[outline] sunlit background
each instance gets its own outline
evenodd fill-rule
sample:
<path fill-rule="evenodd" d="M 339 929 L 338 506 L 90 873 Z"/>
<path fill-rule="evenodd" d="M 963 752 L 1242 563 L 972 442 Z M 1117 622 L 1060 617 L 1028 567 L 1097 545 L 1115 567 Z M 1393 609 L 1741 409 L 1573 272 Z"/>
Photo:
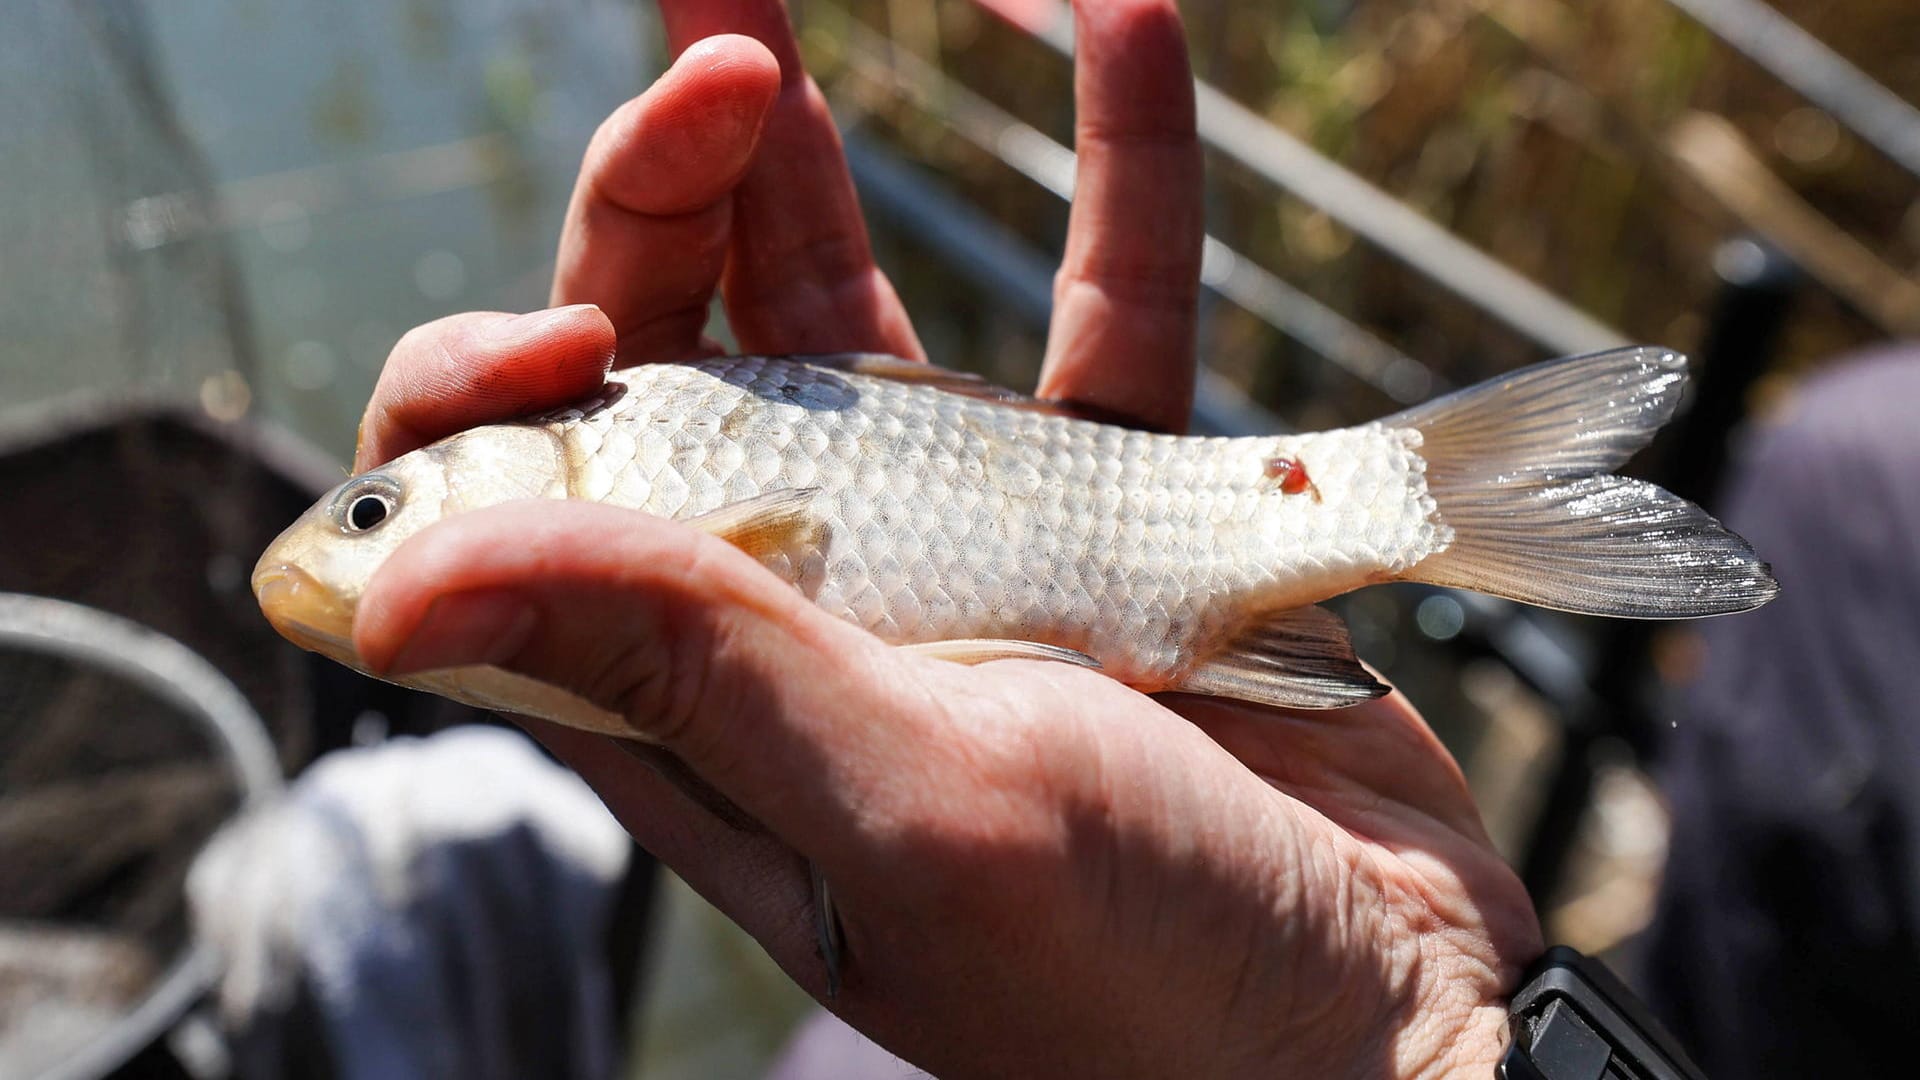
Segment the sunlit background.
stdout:
<path fill-rule="evenodd" d="M 130 616 L 195 646 L 248 693 L 289 776 L 325 749 L 445 722 L 423 705 L 328 683 L 268 639 L 228 648 L 222 635 L 260 634 L 239 572 L 305 496 L 348 461 L 359 414 L 387 351 L 406 328 L 458 310 L 544 307 L 560 221 L 579 156 L 598 122 L 663 69 L 662 34 L 650 5 L 600 0 L 74 3 L 13 4 L 0 18 L 0 486 L 10 539 L 0 553 L 0 589 L 65 597 Z M 1528 361 L 1630 341 L 1669 344 L 1696 355 L 1697 407 L 1637 468 L 1710 501 L 1728 446 L 1792 395 L 1796 378 L 1851 348 L 1920 332 L 1920 115 L 1920 8 L 1899 3 L 1723 0 L 1188 0 L 1186 16 L 1210 167 L 1199 427 L 1212 431 L 1311 430 L 1366 419 Z M 880 255 L 936 361 L 1025 387 L 1036 372 L 1072 179 L 1071 26 L 1051 0 L 792 0 L 805 54 L 840 119 Z M 1624 630 L 1411 588 L 1368 591 L 1344 604 L 1361 653 L 1409 691 L 1464 761 L 1498 842 L 1535 888 L 1553 936 L 1596 952 L 1627 948 L 1648 912 L 1665 846 L 1665 813 L 1641 766 L 1658 748 L 1661 697 L 1695 662 L 1687 631 Z M 80 779 L 86 792 L 153 778 L 151 760 L 97 750 L 125 733 L 128 703 L 31 688 L 0 699 L 0 935 L 21 919 L 89 914 L 142 933 L 155 971 L 181 946 L 175 896 L 185 859 L 233 804 L 230 781 L 160 785 L 147 798 L 194 802 L 173 836 L 92 861 L 64 890 L 43 888 L 91 834 L 62 835 L 31 796 Z M 769 1060 L 807 1004 L 750 943 L 671 883 L 655 894 L 641 974 L 633 1076 L 749 1076 Z M 31 732 L 51 715 L 95 728 L 58 754 Z M 175 766 L 207 750 L 156 738 L 152 753 Z M 0 1030 L 25 1007 L 0 990 Z M 146 890 L 136 915 L 113 890 Z"/>

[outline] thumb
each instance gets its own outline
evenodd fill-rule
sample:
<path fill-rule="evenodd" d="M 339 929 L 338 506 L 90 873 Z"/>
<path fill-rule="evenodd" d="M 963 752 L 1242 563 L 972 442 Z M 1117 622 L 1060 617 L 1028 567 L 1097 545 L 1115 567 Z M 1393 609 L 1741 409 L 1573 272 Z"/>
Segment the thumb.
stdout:
<path fill-rule="evenodd" d="M 924 756 L 937 715 L 917 687 L 916 669 L 881 641 L 817 608 L 749 556 L 718 539 L 641 512 L 579 502 L 537 500 L 460 514 L 432 525 L 400 546 L 370 581 L 357 610 L 354 646 L 368 669 L 388 677 L 471 664 L 490 664 L 561 688 L 628 720 L 636 735 L 665 745 L 716 788 L 800 850 L 816 850 L 849 833 L 849 807 L 899 781 Z"/>

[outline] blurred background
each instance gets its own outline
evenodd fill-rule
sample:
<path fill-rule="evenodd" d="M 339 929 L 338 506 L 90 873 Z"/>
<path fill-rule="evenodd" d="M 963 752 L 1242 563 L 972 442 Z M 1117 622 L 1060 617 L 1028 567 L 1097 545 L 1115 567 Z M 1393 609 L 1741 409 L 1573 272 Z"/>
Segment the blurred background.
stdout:
<path fill-rule="evenodd" d="M 0 14 L 0 590 L 77 603 L 80 608 L 1 608 L 0 748 L 0 1075 L 107 1075 L 120 1064 L 208 1076 L 236 1066 L 203 999 L 221 964 L 190 931 L 181 886 L 195 852 L 245 802 L 265 804 L 323 753 L 485 719 L 333 670 L 281 643 L 257 616 L 244 582 L 255 553 L 349 461 L 356 421 L 387 351 L 406 328 L 458 310 L 544 307 L 559 226 L 578 159 L 597 123 L 665 66 L 652 5 L 614 0 L 357 0 L 173 4 L 35 0 Z M 1684 415 L 1633 468 L 1713 508 L 1730 458 L 1836 356 L 1920 333 L 1920 98 L 1920 7 L 1859 0 L 1186 0 L 1210 177 L 1197 429 L 1232 434 L 1338 427 L 1547 356 L 1653 341 L 1692 353 L 1696 377 Z M 1036 374 L 1073 174 L 1070 19 L 1053 0 L 790 0 L 809 64 L 839 116 L 879 253 L 936 361 L 1024 388 Z M 1392 587 L 1344 601 L 1360 653 L 1410 693 L 1463 762 L 1498 843 L 1534 890 L 1552 937 L 1631 965 L 1654 909 L 1672 818 L 1651 776 L 1704 655 L 1697 629 L 1607 625 L 1435 590 Z M 610 891 L 604 958 L 628 1076 L 754 1076 L 770 1062 L 808 1005 L 755 947 L 635 852 Z"/>

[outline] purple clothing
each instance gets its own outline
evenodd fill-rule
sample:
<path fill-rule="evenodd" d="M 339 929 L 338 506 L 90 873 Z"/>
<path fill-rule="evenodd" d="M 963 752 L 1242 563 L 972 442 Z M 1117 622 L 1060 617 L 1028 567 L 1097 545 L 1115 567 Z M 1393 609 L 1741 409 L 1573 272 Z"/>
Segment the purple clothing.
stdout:
<path fill-rule="evenodd" d="M 800 1025 L 765 1080 L 903 1080 L 927 1076 L 923 1071 L 894 1056 L 831 1014 L 817 1010 Z"/>
<path fill-rule="evenodd" d="M 1645 941 L 1643 987 L 1709 1075 L 1731 1077 L 1904 1075 L 1912 1068 L 1911 1011 L 1920 996 L 1920 598 L 1920 348 L 1871 353 L 1809 380 L 1783 420 L 1758 432 L 1727 493 L 1725 518 L 1772 564 L 1783 589 L 1778 600 L 1760 611 L 1704 625 L 1708 656 L 1663 749 L 1661 778 L 1674 810 L 1674 832 L 1658 915 Z"/>

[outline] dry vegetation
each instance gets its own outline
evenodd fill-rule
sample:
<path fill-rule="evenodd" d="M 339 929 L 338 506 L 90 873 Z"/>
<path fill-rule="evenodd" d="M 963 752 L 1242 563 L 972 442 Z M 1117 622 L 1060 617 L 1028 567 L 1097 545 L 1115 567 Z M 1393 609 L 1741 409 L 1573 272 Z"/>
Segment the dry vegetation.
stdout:
<path fill-rule="evenodd" d="M 1901 333 L 1920 334 L 1920 182 L 1662 0 L 1231 1 L 1185 2 L 1195 72 L 1366 178 L 1631 337 L 1697 349 L 1715 290 L 1713 251 L 1725 239 L 1755 229 L 1790 247 L 1812 271 L 1781 344 L 1784 370 L 1799 370 L 1849 348 Z M 1320 212 L 1221 161 L 1212 161 L 1209 210 L 1213 232 L 1425 363 L 1460 381 L 1538 357 L 1538 348 L 1345 231 Z M 967 0 L 935 4 L 856 0 L 852 15 L 1057 139 L 1071 133 L 1070 73 L 1063 61 Z M 816 65 L 841 107 L 863 110 L 888 139 L 1041 247 L 1056 247 L 1065 216 L 1056 200 L 959 137 L 934 116 L 848 74 L 842 9 L 827 0 L 798 4 Z M 1314 403 L 1281 411 L 1308 426 L 1379 411 L 1385 405 L 1228 304 L 1210 310 L 1205 333 L 1209 356 L 1271 401 Z M 1920 9 L 1901 3 L 1784 1 L 1777 6 L 1909 102 L 1920 97 Z M 900 259 L 904 288 L 934 309 L 957 304 L 937 272 Z M 944 331 L 977 350 L 1004 351 L 1008 334 L 991 321 Z M 975 361 L 1005 371 L 1005 356 Z"/>

